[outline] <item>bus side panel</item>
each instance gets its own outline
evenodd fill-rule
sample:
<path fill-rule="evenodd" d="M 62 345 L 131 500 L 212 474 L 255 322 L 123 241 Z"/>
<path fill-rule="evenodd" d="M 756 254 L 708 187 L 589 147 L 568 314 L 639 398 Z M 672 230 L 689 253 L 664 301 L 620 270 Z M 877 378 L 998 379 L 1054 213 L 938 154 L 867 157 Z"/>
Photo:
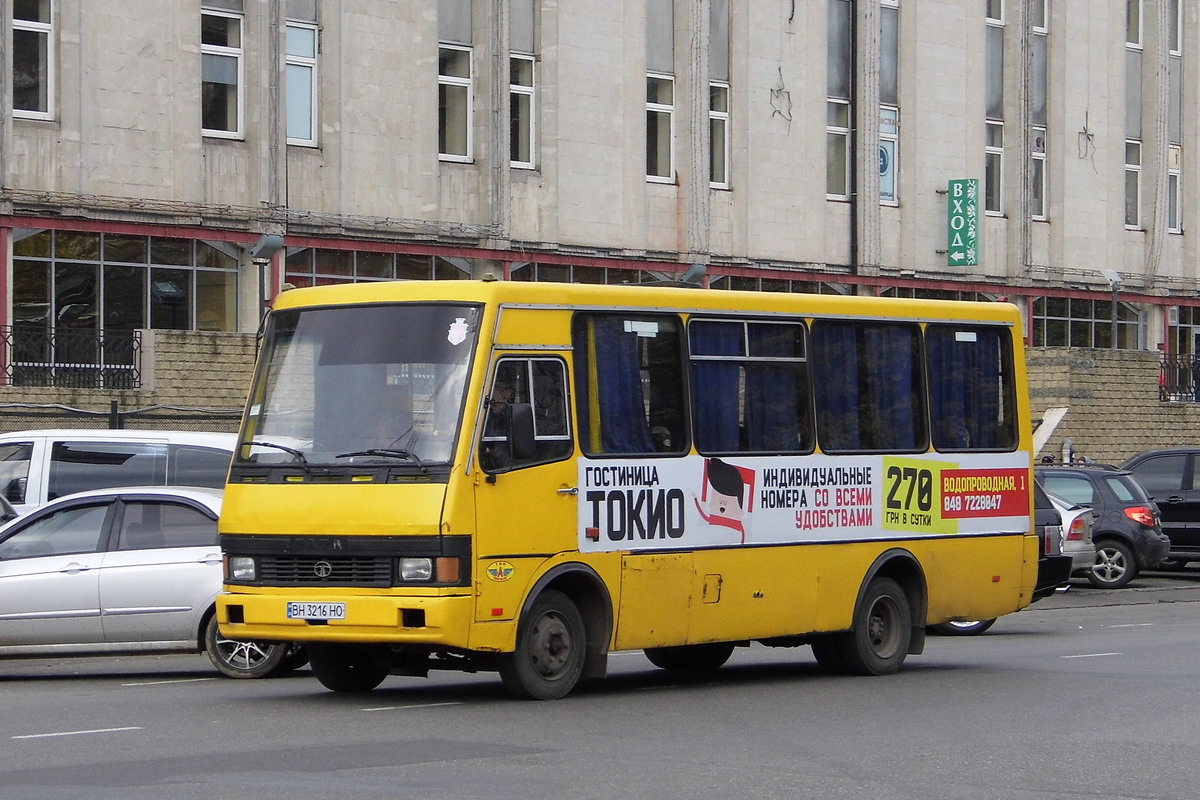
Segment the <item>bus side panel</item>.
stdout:
<path fill-rule="evenodd" d="M 792 546 L 756 548 L 703 550 L 695 554 L 692 615 L 688 641 L 694 643 L 780 636 L 811 631 L 815 625 L 817 612 L 817 563 L 815 557 L 821 548 Z"/>
<path fill-rule="evenodd" d="M 1022 535 L 962 538 L 914 546 L 913 551 L 918 553 L 925 570 L 929 596 L 928 623 L 932 624 L 954 619 L 989 619 L 1018 610 L 1027 603 L 1022 602 L 1026 537 Z"/>
<path fill-rule="evenodd" d="M 688 643 L 689 620 L 699 602 L 692 596 L 693 554 L 689 552 L 641 555 L 627 553 L 622 560 L 622 581 L 614 649 L 621 650 L 678 645 Z"/>

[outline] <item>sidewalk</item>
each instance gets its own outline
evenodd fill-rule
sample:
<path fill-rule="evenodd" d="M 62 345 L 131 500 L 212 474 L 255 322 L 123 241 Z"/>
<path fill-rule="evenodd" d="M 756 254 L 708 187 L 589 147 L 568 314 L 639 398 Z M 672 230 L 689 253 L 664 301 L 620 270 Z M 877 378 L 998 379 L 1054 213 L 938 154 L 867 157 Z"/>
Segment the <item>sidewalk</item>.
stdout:
<path fill-rule="evenodd" d="M 1036 602 L 1027 610 L 1079 607 L 1092 607 L 1118 605 L 1184 602 L 1200 602 L 1200 571 L 1191 571 L 1183 573 L 1150 573 L 1140 576 L 1122 589 L 1096 589 L 1085 579 L 1073 578 L 1067 592 L 1059 591 L 1052 596 Z"/>

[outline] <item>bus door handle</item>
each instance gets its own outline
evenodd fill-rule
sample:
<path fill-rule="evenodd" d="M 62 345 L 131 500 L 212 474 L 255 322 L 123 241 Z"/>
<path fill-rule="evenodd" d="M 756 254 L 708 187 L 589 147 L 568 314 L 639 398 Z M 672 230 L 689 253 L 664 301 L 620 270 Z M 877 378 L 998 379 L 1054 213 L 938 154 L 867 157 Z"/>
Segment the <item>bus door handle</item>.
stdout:
<path fill-rule="evenodd" d="M 579 491 L 577 487 L 562 487 L 557 490 L 557 493 L 567 495 L 578 495 Z"/>

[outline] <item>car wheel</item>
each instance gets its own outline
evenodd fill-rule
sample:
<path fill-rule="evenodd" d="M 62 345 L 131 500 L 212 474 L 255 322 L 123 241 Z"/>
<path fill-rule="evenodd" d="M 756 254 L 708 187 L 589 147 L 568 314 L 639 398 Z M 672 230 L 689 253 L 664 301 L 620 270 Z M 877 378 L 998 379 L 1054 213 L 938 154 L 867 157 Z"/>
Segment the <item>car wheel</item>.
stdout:
<path fill-rule="evenodd" d="M 1185 569 L 1189 562 L 1185 560 L 1175 559 L 1169 559 L 1160 563 L 1155 569 L 1167 571 L 1177 571 Z"/>
<path fill-rule="evenodd" d="M 1136 576 L 1136 561 L 1130 548 L 1120 540 L 1107 539 L 1096 543 L 1096 559 L 1087 577 L 1094 587 L 1112 589 L 1124 587 Z"/>
<path fill-rule="evenodd" d="M 333 691 L 351 693 L 367 692 L 376 688 L 388 676 L 390 669 L 388 665 L 374 658 L 367 648 L 350 645 L 310 644 L 306 648 L 313 672 L 323 686 Z"/>
<path fill-rule="evenodd" d="M 225 637 L 220 633 L 215 614 L 208 621 L 205 631 L 205 649 L 214 666 L 223 674 L 232 678 L 262 678 L 274 672 L 285 658 L 289 645 L 282 643 L 268 643 L 232 640 Z"/>
<path fill-rule="evenodd" d="M 572 690 L 581 676 L 586 650 L 586 634 L 583 619 L 576 605 L 564 593 L 548 589 L 537 598 L 519 625 L 515 652 L 506 654 L 500 659 L 499 672 L 505 686 L 513 695 L 529 699 L 545 700 L 562 698 Z"/>
<path fill-rule="evenodd" d="M 986 631 L 995 623 L 997 619 L 992 619 L 972 621 L 950 621 L 929 626 L 928 630 L 938 635 L 957 636 L 978 635 Z"/>
<path fill-rule="evenodd" d="M 644 653 L 651 663 L 662 669 L 676 672 L 697 674 L 715 671 L 725 664 L 733 652 L 734 645 L 727 643 L 714 643 L 682 646 L 645 649 Z"/>

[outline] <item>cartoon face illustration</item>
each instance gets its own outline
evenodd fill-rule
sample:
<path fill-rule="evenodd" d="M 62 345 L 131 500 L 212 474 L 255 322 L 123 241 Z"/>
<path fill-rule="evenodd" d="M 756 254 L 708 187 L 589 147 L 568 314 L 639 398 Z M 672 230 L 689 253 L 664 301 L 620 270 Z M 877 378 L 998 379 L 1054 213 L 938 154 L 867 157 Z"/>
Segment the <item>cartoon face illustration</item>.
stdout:
<path fill-rule="evenodd" d="M 752 499 L 753 485 L 753 475 L 752 471 L 730 465 L 718 459 L 709 459 L 705 468 L 705 484 L 703 488 L 703 505 L 698 497 L 695 503 L 703 519 L 709 524 L 734 529 L 743 535 L 741 540 L 745 541 L 746 525 L 751 510 L 748 501 Z"/>

